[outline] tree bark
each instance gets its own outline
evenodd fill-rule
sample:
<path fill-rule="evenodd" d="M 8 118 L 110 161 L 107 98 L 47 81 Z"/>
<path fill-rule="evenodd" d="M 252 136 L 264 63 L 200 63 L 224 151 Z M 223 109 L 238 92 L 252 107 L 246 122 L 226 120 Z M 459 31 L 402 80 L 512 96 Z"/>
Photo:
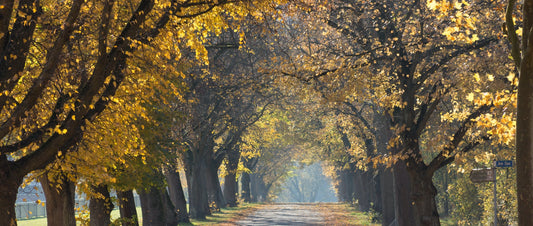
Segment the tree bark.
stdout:
<path fill-rule="evenodd" d="M 232 207 L 236 207 L 238 203 L 237 202 L 238 185 L 236 176 L 240 157 L 240 151 L 234 150 L 229 152 L 227 158 L 228 161 L 227 166 L 227 174 L 224 180 L 224 196 L 226 199 L 228 206 Z"/>
<path fill-rule="evenodd" d="M 432 174 L 428 174 L 426 170 L 414 170 L 410 169 L 409 173 L 413 181 L 418 182 L 412 184 L 412 199 L 413 203 L 414 226 L 440 226 L 440 222 L 435 197 L 437 194 L 437 190 L 433 184 L 432 179 Z"/>
<path fill-rule="evenodd" d="M 381 169 L 383 170 L 380 175 L 381 188 L 382 206 L 382 226 L 388 226 L 395 220 L 394 189 L 393 174 L 390 169 Z"/>
<path fill-rule="evenodd" d="M 0 219 L 0 225 L 11 226 L 17 225 L 16 218 L 15 207 L 16 199 L 19 187 L 22 183 L 23 179 L 23 175 L 19 175 L 16 171 L 12 171 L 12 165 L 7 159 L 6 155 L 0 155 Z"/>
<path fill-rule="evenodd" d="M 393 173 L 394 192 L 395 212 L 395 218 L 399 226 L 400 225 L 415 225 L 415 219 L 413 213 L 413 207 L 410 194 L 411 194 L 411 178 L 410 178 L 404 162 L 399 160 L 394 166 Z"/>
<path fill-rule="evenodd" d="M 134 199 L 133 191 L 132 190 L 128 190 L 126 191 L 117 191 L 117 197 L 119 205 L 120 210 L 120 214 L 122 221 L 122 226 L 138 226 L 138 216 Z"/>
<path fill-rule="evenodd" d="M 207 191 L 206 178 L 207 169 L 205 160 L 199 159 L 194 157 L 185 162 L 187 178 L 189 197 L 189 213 L 191 218 L 196 219 L 205 219 L 207 215 L 211 214 L 209 206 Z"/>
<path fill-rule="evenodd" d="M 17 225 L 16 221 L 15 206 L 16 198 L 19 186 L 14 183 L 5 183 L 0 186 L 0 225 L 13 226 Z"/>
<path fill-rule="evenodd" d="M 226 198 L 227 204 L 230 207 L 236 207 L 238 204 L 237 196 L 238 192 L 238 182 L 235 173 L 227 173 L 229 174 L 225 176 L 224 187 L 224 197 Z"/>
<path fill-rule="evenodd" d="M 355 195 L 353 184 L 354 186 L 354 179 L 355 175 L 349 170 L 343 169 L 345 170 L 342 170 L 338 171 L 339 177 L 338 192 L 339 190 L 339 199 L 343 202 L 353 204 L 354 200 L 354 193 Z"/>
<path fill-rule="evenodd" d="M 251 177 L 251 190 L 252 202 L 263 202 L 268 201 L 268 198 L 269 186 L 266 185 L 261 175 L 256 174 L 252 174 Z"/>
<path fill-rule="evenodd" d="M 383 211 L 382 203 L 383 204 L 382 200 L 381 181 L 381 172 L 377 169 L 371 169 L 376 172 L 371 174 L 376 176 L 373 176 L 373 193 L 372 191 L 373 197 L 372 199 L 373 203 L 373 208 L 376 212 L 381 214 Z"/>
<path fill-rule="evenodd" d="M 250 188 L 251 201 L 252 203 L 256 203 L 259 201 L 258 197 L 258 193 L 257 176 L 254 174 L 250 174 Z"/>
<path fill-rule="evenodd" d="M 174 205 L 177 216 L 179 222 L 184 222 L 189 223 L 189 216 L 187 210 L 187 204 L 183 190 L 179 173 L 174 167 L 169 167 L 165 174 L 167 180 L 169 191 L 169 195 L 173 205 Z"/>
<path fill-rule="evenodd" d="M 382 191 L 381 193 L 382 207 L 383 225 L 389 225 L 395 221 L 399 225 L 414 225 L 413 207 L 411 197 L 411 179 L 404 162 L 400 161 L 393 165 L 391 169 L 383 169 L 380 182 Z M 392 127 L 392 119 L 386 115 L 376 113 L 374 121 L 376 125 L 376 132 L 379 137 L 376 141 L 376 147 L 379 153 L 384 154 L 398 154 L 398 148 L 392 148 L 388 147 L 388 144 L 393 135 L 393 133 L 390 128 Z"/>
<path fill-rule="evenodd" d="M 250 174 L 246 172 L 243 172 L 241 178 L 241 197 L 244 201 L 245 202 L 251 202 L 251 190 L 250 185 L 251 181 Z"/>
<path fill-rule="evenodd" d="M 357 170 L 355 174 L 355 192 L 357 196 L 358 204 L 360 211 L 367 212 L 370 210 L 370 197 L 369 188 L 371 185 L 370 181 L 368 180 L 367 173 L 359 170 Z"/>
<path fill-rule="evenodd" d="M 170 198 L 168 194 L 164 188 L 151 187 L 146 190 L 141 190 L 139 194 L 140 195 L 142 211 L 143 219 L 143 226 L 171 226 L 178 225 L 177 215 L 171 202 Z"/>
<path fill-rule="evenodd" d="M 215 204 L 214 209 L 217 210 L 226 206 L 226 202 L 222 191 L 218 174 L 219 165 L 215 163 L 216 162 L 212 159 L 207 159 L 208 163 L 207 165 L 206 163 L 207 173 L 207 185 L 210 203 L 214 203 Z"/>
<path fill-rule="evenodd" d="M 449 174 L 446 166 L 443 170 L 444 178 L 444 189 L 445 194 L 444 198 L 445 198 L 443 205 L 443 217 L 448 217 L 449 215 L 450 208 L 449 205 L 449 194 L 448 190 L 449 184 Z"/>
<path fill-rule="evenodd" d="M 76 226 L 75 211 L 75 183 L 71 181 L 63 175 L 50 175 L 49 173 L 45 173 L 38 178 L 42 186 L 46 201 L 47 223 L 49 225 Z M 50 180 L 49 176 L 53 176 L 53 180 Z"/>
<path fill-rule="evenodd" d="M 89 206 L 90 212 L 90 226 L 105 226 L 110 225 L 111 221 L 110 220 L 110 214 L 114 207 L 113 203 L 112 203 L 107 185 L 96 185 L 92 187 L 93 192 L 95 192 L 98 197 L 91 197 Z"/>
<path fill-rule="evenodd" d="M 533 225 L 533 132 L 533 49 L 531 29 L 533 26 L 533 0 L 525 0 L 523 4 L 523 15 L 524 21 L 522 39 L 522 58 L 519 66 L 520 70 L 518 90 L 516 141 L 517 185 L 518 211 L 518 222 L 520 226 Z M 512 21 L 512 17 L 509 19 Z"/>
<path fill-rule="evenodd" d="M 253 203 L 262 202 L 263 200 L 263 198 L 260 184 L 262 181 L 256 173 L 250 175 L 251 177 L 251 200 Z"/>

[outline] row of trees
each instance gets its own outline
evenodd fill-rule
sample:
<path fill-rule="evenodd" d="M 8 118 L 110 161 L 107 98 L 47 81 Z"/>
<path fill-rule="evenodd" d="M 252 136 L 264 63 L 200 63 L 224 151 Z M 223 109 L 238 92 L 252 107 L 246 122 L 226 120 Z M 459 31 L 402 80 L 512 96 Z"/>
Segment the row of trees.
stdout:
<path fill-rule="evenodd" d="M 275 45 L 278 65 L 272 73 L 285 75 L 284 82 L 295 87 L 305 87 L 302 96 L 320 96 L 327 113 L 337 120 L 327 127 L 324 136 L 326 144 L 324 156 L 337 170 L 338 196 L 344 201 L 356 201 L 362 210 L 373 210 L 381 213 L 383 226 L 396 222 L 400 225 L 440 225 L 437 198 L 438 192 L 434 182 L 436 172 L 458 162 L 461 172 L 476 166 L 486 166 L 495 159 L 504 159 L 512 155 L 515 130 L 517 74 L 513 62 L 507 58 L 510 46 L 506 37 L 510 36 L 501 29 L 506 2 L 485 1 L 481 4 L 465 1 L 350 1 L 307 1 L 286 11 L 295 13 L 285 17 L 287 22 L 277 24 L 278 34 Z M 517 28 L 513 25 L 508 28 L 513 33 Z M 470 156 L 477 156 L 471 161 L 464 161 Z"/>
<path fill-rule="evenodd" d="M 210 213 L 209 204 L 213 200 L 218 207 L 225 206 L 225 200 L 235 203 L 235 192 L 223 198 L 218 179 L 217 170 L 227 156 L 229 170 L 235 178 L 235 159 L 240 160 L 237 146 L 245 129 L 258 120 L 275 95 L 274 90 L 267 90 L 254 68 L 257 63 L 250 52 L 238 50 L 247 24 L 241 21 L 255 21 L 252 12 L 272 10 L 276 2 L 205 1 L 153 1 L 149 0 L 129 1 L 0 1 L 1 21 L 1 90 L 0 225 L 16 225 L 14 206 L 18 188 L 26 176 L 40 179 L 46 195 L 49 225 L 75 225 L 74 190 L 76 186 L 90 198 L 90 225 L 106 225 L 110 223 L 109 215 L 113 205 L 109 196 L 109 188 L 117 190 L 118 201 L 125 223 L 136 215 L 132 197 L 132 189 L 137 189 L 141 197 L 145 225 L 176 224 L 180 221 L 188 221 L 188 217 L 203 218 Z M 187 211 L 178 171 L 180 162 L 186 168 L 191 210 Z"/>
<path fill-rule="evenodd" d="M 241 173 L 242 198 L 246 201 L 270 200 L 296 161 L 324 160 L 331 167 L 340 200 L 357 203 L 362 210 L 380 212 L 383 225 L 439 225 L 439 203 L 438 187 L 459 186 L 454 182 L 443 182 L 449 175 L 440 171 L 465 171 L 512 154 L 515 126 L 517 90 L 518 76 L 527 72 L 527 59 L 528 21 L 524 21 L 523 56 L 517 55 L 519 38 L 513 20 L 514 2 L 488 1 L 319 1 L 284 2 L 107 0 L 103 1 L 5 1 L 0 3 L 1 18 L 0 99 L 0 225 L 16 225 L 14 207 L 17 190 L 27 175 L 40 180 L 47 195 L 47 208 L 64 211 L 49 211 L 51 224 L 75 224 L 73 202 L 74 184 L 91 197 L 90 224 L 106 226 L 113 205 L 109 196 L 109 188 L 116 189 L 123 219 L 132 219 L 136 213 L 131 200 L 133 188 L 139 192 L 143 208 L 143 220 L 146 225 L 175 224 L 190 217 L 202 219 L 214 208 L 237 205 L 237 176 Z M 527 225 L 527 188 L 527 151 L 518 163 L 519 221 Z M 189 205 L 188 211 L 178 170 L 185 170 Z M 506 5 L 508 9 L 506 29 L 500 27 Z M 224 191 L 219 178 L 221 165 L 224 170 Z M 514 62 L 507 57 L 510 48 Z M 518 139 L 519 146 L 528 142 Z"/>

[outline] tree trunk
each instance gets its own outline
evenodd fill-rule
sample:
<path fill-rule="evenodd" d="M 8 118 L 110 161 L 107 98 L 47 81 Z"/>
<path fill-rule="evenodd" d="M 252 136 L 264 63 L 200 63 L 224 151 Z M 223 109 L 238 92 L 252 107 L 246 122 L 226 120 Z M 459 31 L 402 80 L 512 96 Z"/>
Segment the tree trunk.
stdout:
<path fill-rule="evenodd" d="M 89 206 L 90 212 L 90 226 L 105 226 L 110 225 L 111 221 L 110 220 L 110 214 L 114 207 L 113 203 L 112 203 L 107 185 L 97 185 L 92 187 L 92 191 L 95 192 L 98 197 L 91 197 Z"/>
<path fill-rule="evenodd" d="M 169 195 L 173 205 L 177 214 L 177 218 L 179 222 L 186 222 L 186 223 L 190 222 L 187 210 L 187 204 L 183 190 L 179 173 L 174 167 L 169 167 L 166 172 L 166 177 L 168 185 Z"/>
<path fill-rule="evenodd" d="M 219 165 L 217 165 L 213 159 L 207 159 L 208 163 L 207 165 L 206 163 L 207 173 L 207 185 L 210 203 L 214 203 L 215 204 L 214 209 L 217 210 L 226 206 L 226 202 L 221 188 L 220 181 L 218 175 L 218 171 Z"/>
<path fill-rule="evenodd" d="M 449 194 L 448 190 L 449 184 L 449 174 L 446 166 L 443 170 L 444 178 L 444 189 L 443 189 L 445 194 L 444 198 L 445 198 L 443 205 L 443 217 L 448 217 L 449 215 L 450 208 L 449 205 Z"/>
<path fill-rule="evenodd" d="M 391 169 L 381 169 L 383 170 L 380 175 L 381 188 L 382 208 L 382 226 L 388 226 L 395 220 L 394 191 L 393 172 L 392 174 Z"/>
<path fill-rule="evenodd" d="M 339 173 L 339 182 L 338 186 L 339 194 L 339 199 L 343 202 L 353 204 L 355 191 L 354 193 L 354 173 L 349 170 L 340 170 Z"/>
<path fill-rule="evenodd" d="M 232 207 L 236 207 L 238 203 L 237 202 L 238 185 L 237 182 L 236 177 L 240 155 L 240 151 L 234 150 L 228 153 L 227 174 L 225 177 L 224 182 L 224 196 L 226 199 L 228 206 Z"/>
<path fill-rule="evenodd" d="M 263 180 L 262 176 L 260 176 L 257 174 L 252 174 L 251 177 L 251 188 L 252 202 L 262 202 L 269 201 L 268 196 L 269 186 L 267 186 Z"/>
<path fill-rule="evenodd" d="M 189 213 L 191 218 L 196 219 L 205 219 L 207 215 L 211 214 L 209 206 L 207 191 L 206 178 L 207 169 L 205 161 L 194 158 L 189 161 L 185 161 L 186 170 L 188 187 L 189 197 Z"/>
<path fill-rule="evenodd" d="M 354 183 L 355 193 L 357 198 L 358 204 L 360 211 L 367 212 L 370 210 L 370 194 L 368 191 L 368 187 L 372 185 L 370 183 L 367 179 L 367 177 L 366 172 L 360 171 L 362 170 L 357 170 L 355 173 L 355 185 Z"/>
<path fill-rule="evenodd" d="M 224 187 L 224 197 L 226 198 L 227 204 L 230 207 L 236 207 L 238 204 L 237 196 L 238 192 L 238 182 L 235 173 L 229 173 L 225 176 Z"/>
<path fill-rule="evenodd" d="M 242 191 L 241 192 L 241 197 L 244 201 L 245 202 L 251 202 L 251 190 L 250 185 L 251 181 L 250 174 L 246 172 L 243 172 L 241 178 L 241 187 Z"/>
<path fill-rule="evenodd" d="M 255 174 L 251 174 L 250 177 L 250 188 L 251 202 L 256 203 L 258 202 L 258 193 L 257 176 Z"/>
<path fill-rule="evenodd" d="M 21 184 L 23 180 L 23 176 L 18 175 L 17 172 L 13 172 L 11 169 L 12 164 L 9 163 L 5 155 L 0 155 L 0 225 L 11 226 L 17 225 L 16 219 L 15 206 L 18 189 Z"/>
<path fill-rule="evenodd" d="M 410 169 L 409 174 L 412 180 L 417 182 L 412 184 L 412 199 L 413 203 L 414 226 L 440 226 L 440 222 L 435 197 L 437 195 L 437 191 L 432 181 L 432 174 L 428 174 L 425 170 L 414 169 Z"/>
<path fill-rule="evenodd" d="M 142 221 L 143 226 L 171 226 L 178 225 L 177 215 L 171 202 L 170 198 L 168 194 L 164 188 L 151 187 L 146 190 L 141 190 L 139 194 L 141 202 L 143 222 Z"/>
<path fill-rule="evenodd" d="M 17 225 L 16 219 L 15 206 L 16 198 L 19 186 L 14 183 L 2 183 L 0 186 L 0 225 L 13 226 Z"/>
<path fill-rule="evenodd" d="M 393 223 L 396 217 L 395 214 L 395 201 L 394 176 L 391 168 L 379 167 L 379 176 L 381 196 L 381 202 L 382 226 L 388 226 Z M 382 155 L 386 154 L 388 155 L 393 154 L 393 150 L 391 150 L 389 146 L 389 142 L 393 135 L 393 133 L 391 129 L 392 125 L 392 121 L 389 115 L 382 112 L 374 112 L 373 122 L 376 127 L 376 149 L 378 153 Z M 406 194 L 407 197 L 411 194 Z"/>
<path fill-rule="evenodd" d="M 138 226 L 138 214 L 137 214 L 135 202 L 132 190 L 128 190 L 126 191 L 117 191 L 117 197 L 119 205 L 120 210 L 120 214 L 122 222 L 122 226 Z"/>
<path fill-rule="evenodd" d="M 49 225 L 76 226 L 75 211 L 75 183 L 69 180 L 63 175 L 54 175 L 52 180 L 49 179 L 50 174 L 46 173 L 39 177 L 39 180 L 42 186 L 46 201 L 47 223 Z"/>
<path fill-rule="evenodd" d="M 382 201 L 381 181 L 381 172 L 377 169 L 372 169 L 374 172 L 371 174 L 374 175 L 372 180 L 373 184 L 372 198 L 373 206 L 373 210 L 380 214 L 383 212 Z"/>
<path fill-rule="evenodd" d="M 410 178 L 404 162 L 399 160 L 394 166 L 393 172 L 394 190 L 395 214 L 395 218 L 399 226 L 400 225 L 415 225 L 415 219 L 413 213 L 413 207 L 411 198 L 411 180 Z"/>
<path fill-rule="evenodd" d="M 524 21 L 522 39 L 522 55 L 519 78 L 517 103 L 516 142 L 517 187 L 518 209 L 518 222 L 520 226 L 533 225 L 533 137 L 533 53 L 531 50 L 533 47 L 531 29 L 533 26 L 533 0 L 525 0 L 523 4 L 523 15 Z"/>

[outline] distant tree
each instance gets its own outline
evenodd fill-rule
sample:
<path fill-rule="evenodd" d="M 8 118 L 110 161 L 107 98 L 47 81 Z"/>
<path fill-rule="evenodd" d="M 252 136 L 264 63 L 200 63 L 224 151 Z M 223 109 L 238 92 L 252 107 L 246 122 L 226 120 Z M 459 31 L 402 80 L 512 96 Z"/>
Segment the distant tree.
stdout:
<path fill-rule="evenodd" d="M 314 163 L 310 165 L 304 165 L 293 170 L 293 171 L 281 186 L 281 191 L 276 200 L 279 202 L 334 202 L 336 201 L 332 188 L 331 179 L 326 177 L 323 173 L 320 163 Z"/>

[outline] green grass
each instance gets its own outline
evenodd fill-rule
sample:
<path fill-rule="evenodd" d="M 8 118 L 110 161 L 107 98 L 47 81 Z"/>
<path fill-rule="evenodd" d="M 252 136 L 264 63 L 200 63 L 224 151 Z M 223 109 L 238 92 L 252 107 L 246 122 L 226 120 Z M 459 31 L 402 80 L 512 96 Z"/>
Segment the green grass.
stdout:
<path fill-rule="evenodd" d="M 222 208 L 220 212 L 216 212 L 206 218 L 206 220 L 191 220 L 191 223 L 187 224 L 178 224 L 181 225 L 211 225 L 223 223 L 229 223 L 245 211 L 258 206 L 261 204 L 243 204 L 238 207 L 234 207 Z M 20 226 L 47 226 L 47 218 L 34 218 L 36 219 L 18 220 L 17 223 Z M 111 217 L 112 221 L 120 217 L 120 213 L 118 209 L 111 212 Z M 139 222 L 142 222 L 142 212 L 140 207 L 137 207 L 137 213 L 139 216 Z"/>
<path fill-rule="evenodd" d="M 341 204 L 344 205 L 346 209 L 349 213 L 349 219 L 347 223 L 355 225 L 366 225 L 373 226 L 382 225 L 375 222 L 372 222 L 372 217 L 370 213 L 367 213 L 359 211 L 354 207 L 348 204 Z"/>
<path fill-rule="evenodd" d="M 36 219 L 19 220 L 17 221 L 17 225 L 20 226 L 47 226 L 47 219 L 45 218 L 34 218 Z"/>
<path fill-rule="evenodd" d="M 356 211 L 358 212 L 353 211 L 355 212 L 350 212 L 351 219 L 354 219 L 349 221 L 350 223 L 362 225 L 379 225 L 379 224 L 372 222 L 371 218 L 367 213 Z"/>
<path fill-rule="evenodd" d="M 456 226 L 459 225 L 450 218 L 451 217 L 444 218 L 441 217 L 440 220 L 441 225 L 444 226 Z"/>
<path fill-rule="evenodd" d="M 17 225 L 20 226 L 47 226 L 47 218 L 34 218 L 32 219 L 21 219 L 17 221 Z M 120 217 L 120 213 L 118 209 L 116 209 L 111 212 L 111 217 L 112 221 L 119 218 Z M 142 215 L 141 208 L 139 207 L 137 207 L 137 213 L 139 216 L 139 222 L 142 222 Z"/>

